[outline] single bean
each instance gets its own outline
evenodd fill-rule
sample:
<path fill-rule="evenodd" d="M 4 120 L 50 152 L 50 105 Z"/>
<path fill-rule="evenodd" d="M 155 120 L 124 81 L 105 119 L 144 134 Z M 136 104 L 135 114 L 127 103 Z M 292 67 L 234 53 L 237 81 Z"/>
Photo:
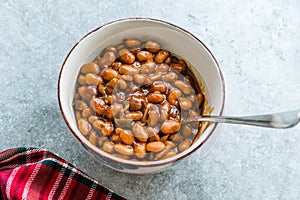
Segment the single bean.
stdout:
<path fill-rule="evenodd" d="M 112 153 L 114 151 L 114 147 L 115 147 L 113 142 L 109 141 L 107 141 L 103 143 L 103 150 L 108 153 Z"/>
<path fill-rule="evenodd" d="M 121 75 L 121 78 L 122 80 L 132 82 L 133 81 L 133 77 L 130 75 Z"/>
<path fill-rule="evenodd" d="M 160 140 L 162 142 L 166 142 L 168 140 L 169 136 L 170 135 L 165 135 L 161 137 Z"/>
<path fill-rule="evenodd" d="M 75 110 L 80 110 L 81 111 L 85 109 L 86 107 L 87 109 L 87 105 L 84 101 L 80 100 L 76 100 L 74 106 Z"/>
<path fill-rule="evenodd" d="M 181 96 L 182 94 L 180 90 L 176 89 L 171 91 L 170 91 L 167 97 L 168 102 L 173 105 L 177 105 L 178 104 L 178 100 Z"/>
<path fill-rule="evenodd" d="M 155 141 L 160 141 L 160 138 L 158 132 L 155 128 L 151 127 L 147 127 L 148 137 L 149 135 L 149 140 L 150 142 Z"/>
<path fill-rule="evenodd" d="M 115 151 L 123 155 L 125 155 L 130 156 L 134 154 L 134 150 L 132 146 L 123 144 L 115 144 L 114 147 Z"/>
<path fill-rule="evenodd" d="M 93 124 L 97 119 L 98 121 L 98 117 L 96 116 L 95 116 L 91 115 L 93 116 L 89 116 L 88 120 L 90 124 Z"/>
<path fill-rule="evenodd" d="M 98 119 L 93 122 L 93 126 L 96 130 L 100 130 L 101 131 L 104 121 L 99 119 L 98 121 Z"/>
<path fill-rule="evenodd" d="M 164 101 L 164 97 L 159 91 L 155 91 L 147 94 L 147 98 L 148 102 L 155 104 L 158 104 Z"/>
<path fill-rule="evenodd" d="M 97 74 L 88 73 L 87 75 L 86 73 L 85 80 L 88 85 L 93 85 L 97 86 L 101 84 L 103 84 L 103 80 L 101 76 L 95 75 Z"/>
<path fill-rule="evenodd" d="M 113 134 L 110 138 L 110 140 L 114 143 L 120 143 L 121 141 L 120 136 L 116 134 Z"/>
<path fill-rule="evenodd" d="M 162 76 L 163 81 L 167 82 L 172 83 L 178 79 L 178 75 L 174 72 L 170 72 Z"/>
<path fill-rule="evenodd" d="M 118 84 L 120 89 L 122 90 L 126 90 L 127 86 L 127 84 L 123 79 L 119 79 L 119 80 Z"/>
<path fill-rule="evenodd" d="M 157 65 L 156 73 L 164 73 L 168 71 L 169 69 L 169 65 L 165 63 L 162 63 Z"/>
<path fill-rule="evenodd" d="M 175 81 L 175 86 L 176 86 L 185 94 L 190 94 L 192 90 L 191 86 L 185 82 L 180 80 L 176 80 L 178 81 Z"/>
<path fill-rule="evenodd" d="M 150 41 L 150 40 L 146 42 L 145 47 L 147 50 L 153 53 L 155 53 L 159 51 L 160 49 L 160 45 L 157 43 L 153 41 Z"/>
<path fill-rule="evenodd" d="M 185 69 L 186 68 L 182 65 L 178 63 L 171 63 L 171 65 L 170 65 L 172 69 L 178 71 L 180 73 L 182 73 Z"/>
<path fill-rule="evenodd" d="M 178 149 L 181 153 L 182 152 L 188 149 L 191 145 L 191 141 L 187 139 L 183 141 L 178 145 Z"/>
<path fill-rule="evenodd" d="M 134 135 L 138 140 L 142 142 L 146 142 L 148 139 L 148 134 L 146 129 L 142 123 L 138 121 L 139 122 L 137 122 L 133 125 L 132 130 L 134 134 Z"/>
<path fill-rule="evenodd" d="M 105 113 L 107 108 L 108 108 L 107 104 L 105 102 L 102 98 L 92 98 L 90 102 L 90 107 L 99 115 L 101 115 Z"/>
<path fill-rule="evenodd" d="M 83 109 L 82 113 L 82 117 L 85 118 L 89 117 L 91 113 L 91 110 L 88 108 L 84 108 L 86 109 Z"/>
<path fill-rule="evenodd" d="M 118 79 L 116 78 L 114 78 L 110 80 L 106 85 L 105 91 L 107 95 L 109 95 L 113 94 L 113 92 L 118 83 Z"/>
<path fill-rule="evenodd" d="M 172 148 L 176 147 L 175 143 L 174 143 L 171 141 L 165 141 L 165 145 L 168 146 L 170 146 Z"/>
<path fill-rule="evenodd" d="M 178 143 L 182 140 L 182 136 L 180 134 L 176 133 L 177 134 L 173 134 L 168 138 L 173 142 Z"/>
<path fill-rule="evenodd" d="M 162 63 L 169 55 L 170 54 L 169 51 L 163 50 L 160 51 L 155 55 L 154 60 L 156 63 Z"/>
<path fill-rule="evenodd" d="M 111 135 L 111 134 L 114 129 L 113 124 L 110 122 L 104 122 L 101 128 L 102 133 L 107 136 Z"/>
<path fill-rule="evenodd" d="M 143 158 L 146 156 L 146 143 L 139 143 L 141 142 L 137 143 L 137 142 L 133 144 L 135 155 L 137 157 L 142 159 Z"/>
<path fill-rule="evenodd" d="M 154 74 L 156 75 L 151 75 L 150 78 L 152 81 L 157 81 L 162 79 L 162 74 Z"/>
<path fill-rule="evenodd" d="M 116 58 L 116 54 L 115 53 L 111 51 L 109 51 L 105 52 L 105 53 L 99 62 L 100 67 L 104 68 L 105 67 L 109 67 L 114 61 L 115 63 Z"/>
<path fill-rule="evenodd" d="M 146 144 L 146 150 L 152 152 L 159 152 L 165 149 L 165 147 L 166 147 L 164 143 L 160 141 L 156 141 L 154 142 L 150 142 Z"/>
<path fill-rule="evenodd" d="M 129 51 L 130 50 L 125 49 L 121 49 L 119 52 L 119 59 L 124 63 L 129 64 L 133 64 L 135 60 L 135 58 L 134 54 Z"/>
<path fill-rule="evenodd" d="M 115 129 L 115 133 L 119 135 L 124 129 L 118 127 L 116 128 Z"/>
<path fill-rule="evenodd" d="M 118 76 L 118 72 L 116 70 L 109 68 L 105 68 L 102 72 L 102 77 L 107 81 L 109 81 L 113 79 L 113 78 L 117 78 Z"/>
<path fill-rule="evenodd" d="M 87 136 L 89 132 L 92 132 L 92 128 L 89 122 L 90 121 L 88 121 L 85 119 L 79 119 L 78 122 L 78 127 L 81 133 L 85 136 Z M 77 117 L 77 112 L 79 112 L 78 110 L 76 113 L 76 119 Z"/>
<path fill-rule="evenodd" d="M 163 158 L 164 159 L 166 159 L 177 155 L 177 152 L 173 150 L 169 151 Z"/>
<path fill-rule="evenodd" d="M 147 77 L 143 74 L 134 74 L 133 76 L 136 83 L 141 84 L 143 84 L 145 82 L 146 78 Z"/>
<path fill-rule="evenodd" d="M 126 130 L 122 130 L 119 135 L 121 140 L 124 144 L 132 145 L 134 141 L 134 138 L 132 133 L 130 132 L 132 131 Z"/>
<path fill-rule="evenodd" d="M 137 69 L 132 65 L 123 64 L 119 69 L 120 70 L 118 70 L 120 74 L 125 75 L 133 75 L 138 73 L 138 69 Z"/>
<path fill-rule="evenodd" d="M 88 139 L 91 144 L 95 146 L 97 145 L 98 138 L 96 137 L 98 137 L 96 132 L 95 131 L 91 131 L 89 137 L 89 139 Z"/>
<path fill-rule="evenodd" d="M 81 68 L 80 72 L 84 74 L 90 73 L 99 74 L 100 70 L 98 65 L 94 63 L 86 63 L 88 64 L 84 64 Z"/>
<path fill-rule="evenodd" d="M 143 62 L 147 61 L 152 59 L 152 53 L 148 51 L 138 51 L 137 53 L 137 57 L 138 61 Z"/>
<path fill-rule="evenodd" d="M 179 99 L 179 104 L 181 109 L 186 110 L 190 110 L 192 107 L 192 103 L 189 99 L 182 97 L 180 98 Z"/>
<path fill-rule="evenodd" d="M 123 109 L 123 105 L 119 103 L 114 103 L 111 105 L 113 116 L 117 116 L 121 111 Z"/>
<path fill-rule="evenodd" d="M 85 85 L 86 83 L 86 79 L 84 75 L 79 75 L 77 81 L 80 85 Z"/>
<path fill-rule="evenodd" d="M 166 101 L 161 105 L 160 110 L 160 117 L 161 121 L 165 121 L 169 119 L 171 107 L 169 102 L 167 101 Z"/>
<path fill-rule="evenodd" d="M 94 87 L 88 86 L 90 87 L 84 86 L 82 86 L 78 88 L 78 92 L 83 99 L 88 100 L 97 95 L 97 89 Z"/>
<path fill-rule="evenodd" d="M 153 80 L 148 76 L 147 75 L 143 84 L 143 86 L 148 87 L 149 87 L 153 84 Z"/>
<path fill-rule="evenodd" d="M 148 126 L 153 127 L 155 127 L 158 123 L 159 117 L 160 119 L 159 114 L 159 112 L 155 110 L 153 110 L 149 112 L 148 120 L 147 121 Z"/>
<path fill-rule="evenodd" d="M 164 122 L 163 123 L 161 126 L 161 131 L 165 134 L 171 134 L 179 131 L 180 127 L 180 123 L 174 120 L 168 120 Z"/>
<path fill-rule="evenodd" d="M 144 98 L 141 96 L 131 96 L 129 100 L 129 109 L 132 111 L 137 111 L 141 110 L 144 106 Z"/>
<path fill-rule="evenodd" d="M 158 153 L 156 155 L 154 159 L 154 160 L 158 160 L 167 154 L 171 149 L 171 147 L 167 145 L 166 145 L 164 149 Z"/>
<path fill-rule="evenodd" d="M 127 112 L 129 113 L 125 114 L 125 118 L 135 120 L 135 121 L 139 120 L 143 117 L 143 113 L 140 111 L 130 111 L 132 112 Z"/>
<path fill-rule="evenodd" d="M 200 93 L 196 95 L 197 99 L 198 105 L 201 105 L 204 99 L 204 95 L 201 93 Z"/>
<path fill-rule="evenodd" d="M 155 70 L 156 64 L 155 62 L 148 60 L 146 63 L 142 64 L 140 69 L 140 73 L 149 74 L 153 72 Z"/>
<path fill-rule="evenodd" d="M 106 85 L 106 87 L 116 88 L 115 87 L 117 86 L 118 82 L 118 78 L 114 78 L 110 80 Z"/>
<path fill-rule="evenodd" d="M 105 51 L 108 52 L 112 52 L 116 54 L 117 54 L 117 50 L 115 46 L 111 45 L 107 47 L 106 47 Z"/>
<path fill-rule="evenodd" d="M 101 130 L 102 134 L 108 136 L 110 136 L 113 130 L 114 130 L 113 126 L 111 122 L 105 122 L 102 120 L 96 120 L 95 122 L 94 120 L 93 126 L 95 129 L 100 130 Z"/>
<path fill-rule="evenodd" d="M 167 89 L 167 87 L 164 82 L 160 81 L 154 81 L 149 90 L 151 92 L 155 91 L 159 91 L 161 93 L 166 93 Z"/>
<path fill-rule="evenodd" d="M 126 39 L 125 41 L 125 45 L 129 47 L 133 47 L 140 46 L 141 45 L 141 41 L 140 41 L 136 39 L 130 38 L 132 39 Z"/>
<path fill-rule="evenodd" d="M 192 128 L 189 126 L 185 124 L 186 125 L 183 125 L 182 131 L 182 135 L 186 138 L 188 138 L 192 136 L 193 135 Z"/>

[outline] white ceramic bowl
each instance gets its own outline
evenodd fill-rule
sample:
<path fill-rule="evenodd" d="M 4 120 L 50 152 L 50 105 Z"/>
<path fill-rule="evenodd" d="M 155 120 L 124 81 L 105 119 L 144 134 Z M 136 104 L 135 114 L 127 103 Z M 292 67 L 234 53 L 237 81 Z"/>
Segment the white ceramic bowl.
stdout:
<path fill-rule="evenodd" d="M 151 39 L 160 43 L 163 48 L 175 53 L 186 60 L 201 77 L 199 77 L 204 84 L 208 99 L 209 105 L 214 107 L 212 115 L 222 115 L 224 104 L 225 94 L 225 90 L 223 77 L 217 62 L 213 55 L 203 43 L 193 35 L 187 31 L 175 25 L 160 20 L 140 18 L 124 19 L 106 24 L 92 31 L 83 37 L 71 50 L 67 56 L 62 66 L 59 77 L 58 86 L 58 96 L 60 108 L 65 121 L 73 134 L 76 138 L 83 146 L 95 159 L 112 168 L 124 172 L 142 174 L 159 172 L 168 168 L 189 155 L 197 149 L 200 151 L 200 156 L 206 155 L 212 146 L 220 132 L 220 125 L 215 124 L 211 124 L 196 142 L 187 150 L 173 157 L 167 159 L 155 161 L 133 161 L 121 159 L 113 156 L 92 145 L 80 132 L 77 125 L 72 105 L 72 102 L 75 90 L 75 86 L 78 74 L 82 65 L 91 61 L 108 45 L 120 43 L 124 38 L 135 38 L 143 40 Z"/>

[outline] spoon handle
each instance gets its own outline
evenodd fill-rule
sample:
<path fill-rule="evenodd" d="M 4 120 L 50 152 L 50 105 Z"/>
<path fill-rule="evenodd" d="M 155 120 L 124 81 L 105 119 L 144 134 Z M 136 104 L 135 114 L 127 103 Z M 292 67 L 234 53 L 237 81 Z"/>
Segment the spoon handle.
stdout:
<path fill-rule="evenodd" d="M 287 111 L 278 113 L 259 115 L 250 116 L 238 117 L 215 116 L 206 116 L 190 117 L 182 120 L 182 124 L 198 121 L 199 122 L 205 121 L 209 122 L 218 123 L 225 123 L 238 124 L 251 125 L 264 127 L 275 128 L 289 128 L 294 126 L 299 123 L 300 119 L 300 110 L 290 110 L 292 111 Z"/>

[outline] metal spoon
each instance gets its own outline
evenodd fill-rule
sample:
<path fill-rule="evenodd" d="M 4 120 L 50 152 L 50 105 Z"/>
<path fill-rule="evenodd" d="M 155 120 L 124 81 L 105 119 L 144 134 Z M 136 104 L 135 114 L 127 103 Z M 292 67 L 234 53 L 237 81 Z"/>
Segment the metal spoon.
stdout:
<path fill-rule="evenodd" d="M 203 122 L 203 121 L 215 123 L 227 123 L 236 124 L 251 125 L 272 128 L 289 128 L 293 127 L 299 123 L 300 119 L 300 109 L 296 110 L 294 110 L 276 113 L 270 114 L 259 115 L 249 116 L 239 117 L 217 116 L 207 116 L 189 117 L 182 120 L 181 123 L 184 124 L 194 122 Z"/>

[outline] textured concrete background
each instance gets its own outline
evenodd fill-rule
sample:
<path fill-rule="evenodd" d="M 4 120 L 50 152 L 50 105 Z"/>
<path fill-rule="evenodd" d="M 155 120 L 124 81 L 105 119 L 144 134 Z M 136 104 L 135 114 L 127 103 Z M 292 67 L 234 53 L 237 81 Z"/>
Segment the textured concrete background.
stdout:
<path fill-rule="evenodd" d="M 164 173 L 141 176 L 125 174 L 113 171 L 93 161 L 85 154 L 68 129 L 61 116 L 57 99 L 57 81 L 60 68 L 67 53 L 82 36 L 102 24 L 116 19 L 128 17 L 148 17 L 162 19 L 176 24 L 190 31 L 201 39 L 215 55 L 224 74 L 227 94 L 226 99 L 226 115 L 240 115 L 272 112 L 300 108 L 300 1 L 269 1 L 263 0 L 241 1 L 236 0 L 221 2 L 210 0 L 198 1 L 194 0 L 150 1 L 120 1 L 116 0 L 102 1 L 24 1 L 0 0 L 0 80 L 1 84 L 0 107 L 0 150 L 22 146 L 34 146 L 48 149 L 72 163 L 117 193 L 131 199 L 300 199 L 300 126 L 287 130 L 275 130 L 233 125 L 225 125 L 218 143 L 211 153 L 204 159 L 199 160 L 199 152 L 194 154 L 182 164 Z"/>

